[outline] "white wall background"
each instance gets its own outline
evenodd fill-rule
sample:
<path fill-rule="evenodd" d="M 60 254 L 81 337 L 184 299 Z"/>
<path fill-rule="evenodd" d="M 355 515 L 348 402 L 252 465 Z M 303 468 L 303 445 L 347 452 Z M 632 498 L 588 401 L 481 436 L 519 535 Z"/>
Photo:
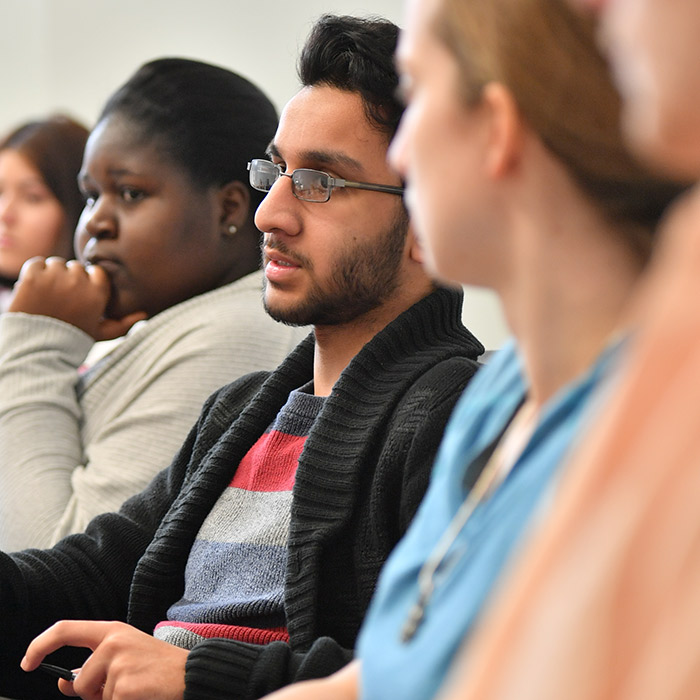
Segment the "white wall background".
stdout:
<path fill-rule="evenodd" d="M 296 57 L 312 23 L 323 12 L 365 15 L 379 14 L 401 24 L 403 0 L 169 0 L 0 0 L 2 91 L 0 102 L 0 132 L 4 132 L 22 121 L 58 110 L 66 112 L 91 126 L 107 96 L 147 60 L 168 55 L 195 58 L 231 68 L 261 86 L 280 110 L 297 88 Z M 490 350 L 499 346 L 506 333 L 499 306 L 491 293 L 469 289 L 465 301 L 465 322 Z"/>

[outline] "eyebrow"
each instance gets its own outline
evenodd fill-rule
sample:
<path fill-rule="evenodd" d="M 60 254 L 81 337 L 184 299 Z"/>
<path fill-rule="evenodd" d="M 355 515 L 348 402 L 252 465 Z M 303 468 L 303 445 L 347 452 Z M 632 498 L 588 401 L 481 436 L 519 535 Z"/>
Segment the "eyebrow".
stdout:
<path fill-rule="evenodd" d="M 21 188 L 33 187 L 37 185 L 47 188 L 48 186 L 44 178 L 38 175 L 33 175 L 26 178 L 22 179 L 18 182 L 18 186 Z"/>
<path fill-rule="evenodd" d="M 359 172 L 364 172 L 364 168 L 361 162 L 342 152 L 336 151 L 314 150 L 308 150 L 300 152 L 300 156 L 302 160 L 311 162 L 320 166 L 334 166 L 341 165 L 355 170 Z M 281 154 L 274 142 L 271 142 L 266 149 L 268 155 L 283 159 Z"/>
<path fill-rule="evenodd" d="M 141 174 L 136 171 L 132 170 L 128 168 L 113 168 L 108 170 L 108 174 L 113 177 L 128 176 L 137 176 Z"/>
<path fill-rule="evenodd" d="M 124 176 L 138 176 L 141 174 L 135 171 L 126 168 L 116 168 L 112 169 L 108 169 L 107 174 L 111 177 L 116 178 Z M 79 171 L 77 178 L 79 183 L 91 178 L 88 172 L 83 171 Z"/>

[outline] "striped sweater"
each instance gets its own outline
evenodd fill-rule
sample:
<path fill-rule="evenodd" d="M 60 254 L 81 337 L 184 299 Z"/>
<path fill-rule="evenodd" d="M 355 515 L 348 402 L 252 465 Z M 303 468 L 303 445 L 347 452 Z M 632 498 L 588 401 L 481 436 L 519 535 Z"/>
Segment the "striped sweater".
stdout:
<path fill-rule="evenodd" d="M 284 613 L 284 577 L 293 485 L 300 455 L 314 421 L 323 406 L 324 398 L 295 389 L 269 429 L 258 439 L 241 461 L 232 479 L 205 520 L 192 547 L 185 571 L 185 589 L 183 597 L 168 610 L 168 620 L 156 626 L 155 637 L 189 650 L 204 639 L 218 637 L 260 644 L 289 640 Z"/>

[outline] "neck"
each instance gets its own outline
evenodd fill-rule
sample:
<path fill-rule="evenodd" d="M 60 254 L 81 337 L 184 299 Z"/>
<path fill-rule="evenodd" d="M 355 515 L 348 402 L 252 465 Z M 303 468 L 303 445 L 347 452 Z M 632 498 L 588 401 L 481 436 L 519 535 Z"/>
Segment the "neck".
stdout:
<path fill-rule="evenodd" d="M 646 261 L 629 242 L 629 236 L 606 221 L 590 206 L 574 199 L 556 196 L 556 192 L 547 197 L 536 217 L 530 216 L 514 228 L 514 263 L 512 279 L 499 291 L 509 324 L 518 341 L 529 385 L 529 400 L 539 407 L 562 387 L 584 372 L 596 359 L 613 335 L 626 329 L 629 324 L 629 303 Z"/>
<path fill-rule="evenodd" d="M 377 308 L 350 322 L 341 325 L 315 326 L 314 381 L 314 394 L 328 397 L 341 374 L 350 362 L 371 339 L 397 317 L 431 292 L 434 287 L 426 280 L 425 285 L 418 286 L 412 291 L 405 290 Z"/>

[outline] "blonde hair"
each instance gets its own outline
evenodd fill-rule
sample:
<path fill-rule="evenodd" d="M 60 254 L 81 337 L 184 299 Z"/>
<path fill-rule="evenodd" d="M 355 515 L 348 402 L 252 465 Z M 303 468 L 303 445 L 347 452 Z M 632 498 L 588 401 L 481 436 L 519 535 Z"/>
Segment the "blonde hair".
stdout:
<path fill-rule="evenodd" d="M 460 79 L 459 91 L 467 105 L 478 103 L 484 86 L 491 81 L 501 83 L 511 92 L 523 117 L 548 149 L 563 162 L 579 185 L 613 219 L 653 229 L 667 205 L 687 186 L 652 174 L 628 153 L 620 128 L 620 99 L 605 61 L 596 46 L 594 20 L 573 11 L 566 0 L 441 0 L 434 24 L 436 35 L 457 60 Z"/>

